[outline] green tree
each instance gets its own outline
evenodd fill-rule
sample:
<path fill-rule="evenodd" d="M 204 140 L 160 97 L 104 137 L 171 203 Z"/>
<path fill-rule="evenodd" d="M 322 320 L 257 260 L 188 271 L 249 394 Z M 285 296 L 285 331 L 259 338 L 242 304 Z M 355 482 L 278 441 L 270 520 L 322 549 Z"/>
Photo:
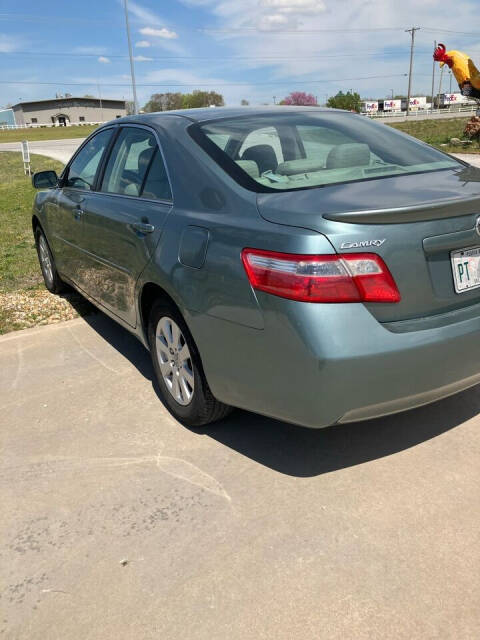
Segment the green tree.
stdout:
<path fill-rule="evenodd" d="M 195 90 L 191 93 L 183 95 L 183 108 L 195 108 L 212 106 L 224 106 L 224 99 L 222 95 L 214 91 L 209 91 Z"/>
<path fill-rule="evenodd" d="M 241 101 L 241 105 L 243 106 L 247 106 L 249 105 L 249 101 L 245 99 L 242 99 Z"/>
<path fill-rule="evenodd" d="M 168 92 L 166 93 L 156 93 L 151 95 L 150 99 L 143 108 L 143 111 L 148 112 L 166 111 L 176 109 L 183 109 L 183 96 L 180 92 L 172 93 Z"/>
<path fill-rule="evenodd" d="M 360 101 L 361 103 L 360 95 L 356 92 L 348 92 L 344 94 L 341 90 L 334 96 L 329 98 L 327 102 L 327 107 L 359 112 L 360 110 Z"/>

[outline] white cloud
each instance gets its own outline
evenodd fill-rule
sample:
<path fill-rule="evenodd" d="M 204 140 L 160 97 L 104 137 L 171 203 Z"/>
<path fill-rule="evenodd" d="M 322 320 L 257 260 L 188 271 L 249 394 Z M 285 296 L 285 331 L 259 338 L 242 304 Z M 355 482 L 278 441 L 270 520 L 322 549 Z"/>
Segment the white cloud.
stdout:
<path fill-rule="evenodd" d="M 270 9 L 273 9 L 281 13 L 293 13 L 312 14 L 324 12 L 326 8 L 324 2 L 320 0 L 260 0 L 260 5 Z"/>
<path fill-rule="evenodd" d="M 138 20 L 145 23 L 156 25 L 163 25 L 165 22 L 161 17 L 149 10 L 143 7 L 134 1 L 130 0 L 128 5 L 130 14 L 131 14 Z"/>
<path fill-rule="evenodd" d="M 293 26 L 292 21 L 287 16 L 280 14 L 268 14 L 262 16 L 259 22 L 259 27 L 263 29 L 278 28 L 284 28 L 289 26 Z"/>
<path fill-rule="evenodd" d="M 98 56 L 98 62 L 102 63 L 103 64 L 108 64 L 112 61 L 110 59 L 104 56 L 100 56 L 99 58 Z"/>
<path fill-rule="evenodd" d="M 167 28 L 163 27 L 159 29 L 150 27 L 144 27 L 139 30 L 141 34 L 153 37 L 157 37 L 167 39 L 174 39 L 178 38 L 178 34 L 176 32 L 168 30 Z"/>
<path fill-rule="evenodd" d="M 135 44 L 136 47 L 141 48 L 147 48 L 151 46 L 151 44 L 149 41 L 145 40 L 141 40 Z"/>
<path fill-rule="evenodd" d="M 142 55 L 138 55 L 133 57 L 134 61 L 139 62 L 153 61 L 153 58 L 144 56 Z"/>
<path fill-rule="evenodd" d="M 18 39 L 12 37 L 5 34 L 0 34 L 0 53 L 7 53 L 15 51 L 18 47 L 19 43 Z"/>

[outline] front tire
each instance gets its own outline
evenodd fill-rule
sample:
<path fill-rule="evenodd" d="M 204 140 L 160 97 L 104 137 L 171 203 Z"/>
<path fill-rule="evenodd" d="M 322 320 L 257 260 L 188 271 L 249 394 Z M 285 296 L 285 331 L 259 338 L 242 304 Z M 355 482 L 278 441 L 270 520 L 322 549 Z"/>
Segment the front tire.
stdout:
<path fill-rule="evenodd" d="M 163 401 L 176 419 L 191 427 L 199 427 L 219 420 L 227 416 L 233 410 L 213 397 L 205 376 L 199 354 L 194 341 L 182 317 L 176 308 L 166 301 L 159 300 L 154 305 L 150 314 L 148 332 L 151 355 L 153 364 Z"/>
<path fill-rule="evenodd" d="M 35 233 L 35 242 L 39 261 L 45 285 L 48 290 L 49 291 L 54 294 L 59 294 L 67 288 L 66 284 L 60 278 L 56 269 L 54 259 L 43 230 L 38 226 Z"/>

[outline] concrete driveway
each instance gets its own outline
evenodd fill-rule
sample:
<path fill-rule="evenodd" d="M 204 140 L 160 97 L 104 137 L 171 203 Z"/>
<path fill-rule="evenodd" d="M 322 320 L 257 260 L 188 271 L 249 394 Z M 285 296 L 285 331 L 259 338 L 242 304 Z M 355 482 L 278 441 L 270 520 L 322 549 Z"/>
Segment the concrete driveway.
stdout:
<path fill-rule="evenodd" d="M 29 142 L 30 153 L 34 154 L 45 155 L 66 164 L 76 150 L 84 140 L 84 138 L 75 138 L 73 139 L 51 140 L 46 140 Z M 0 151 L 21 151 L 21 142 L 14 142 L 12 143 L 0 143 Z"/>
<path fill-rule="evenodd" d="M 148 354 L 134 338 L 100 313 L 86 318 L 0 337 L 0 409 L 2 465 L 0 472 L 2 486 L 0 627 L 5 638 L 96 639 L 240 639 L 365 639 L 478 640 L 480 624 L 480 390 L 476 388 L 428 407 L 385 419 L 311 431 L 239 411 L 221 424 L 196 433 L 173 421 L 156 396 Z"/>

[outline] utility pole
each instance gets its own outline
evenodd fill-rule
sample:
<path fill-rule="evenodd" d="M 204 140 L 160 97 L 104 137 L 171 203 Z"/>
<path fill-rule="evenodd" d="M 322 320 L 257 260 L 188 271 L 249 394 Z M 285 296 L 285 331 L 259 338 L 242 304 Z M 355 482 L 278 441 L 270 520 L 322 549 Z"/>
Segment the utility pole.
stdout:
<path fill-rule="evenodd" d="M 124 5 L 127 35 L 129 54 L 131 74 L 132 88 L 134 108 L 133 106 L 134 115 L 138 113 L 138 103 L 137 98 L 135 77 L 134 66 L 131 41 L 129 21 L 128 14 L 128 0 L 124 0 Z"/>
<path fill-rule="evenodd" d="M 100 88 L 100 85 L 97 80 L 97 87 L 98 91 L 99 99 L 101 114 L 101 121 L 104 122 L 103 110 L 102 99 Z"/>
<path fill-rule="evenodd" d="M 435 60 L 433 60 L 432 76 L 432 80 L 431 101 L 431 108 L 432 112 L 434 108 L 434 93 L 435 89 L 434 85 L 435 79 Z M 437 44 L 436 39 L 434 42 L 434 51 L 436 50 Z"/>
<path fill-rule="evenodd" d="M 437 105 L 439 109 L 440 107 L 440 99 L 442 83 L 443 72 L 445 67 L 443 66 L 441 69 L 439 80 L 438 90 Z"/>
<path fill-rule="evenodd" d="M 392 88 L 391 91 L 392 96 L 391 97 L 393 101 L 394 95 L 394 91 Z"/>
<path fill-rule="evenodd" d="M 421 28 L 418 27 L 412 27 L 412 28 L 404 31 L 411 33 L 411 40 L 410 57 L 409 76 L 408 87 L 407 104 L 407 108 L 406 115 L 409 116 L 410 107 L 411 85 L 412 76 L 413 60 L 415 34 L 415 32 Z"/>
<path fill-rule="evenodd" d="M 275 106 L 276 104 L 276 96 L 273 96 L 273 100 Z"/>

